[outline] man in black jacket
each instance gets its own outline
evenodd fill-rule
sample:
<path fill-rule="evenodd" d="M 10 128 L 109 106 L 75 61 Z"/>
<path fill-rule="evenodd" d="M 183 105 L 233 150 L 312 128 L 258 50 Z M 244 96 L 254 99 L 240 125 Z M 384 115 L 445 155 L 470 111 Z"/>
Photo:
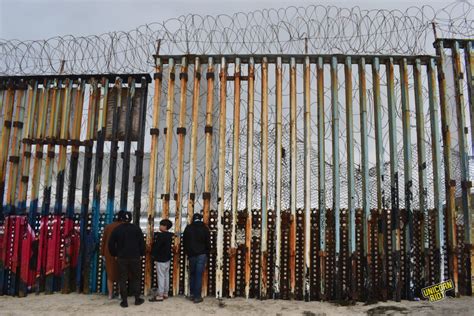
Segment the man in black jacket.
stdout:
<path fill-rule="evenodd" d="M 140 257 L 145 255 L 145 244 L 143 234 L 139 227 L 130 223 L 132 217 L 131 212 L 127 212 L 126 218 L 124 223 L 114 229 L 108 243 L 109 250 L 112 256 L 116 257 L 117 259 L 119 274 L 119 285 L 122 301 L 119 306 L 128 307 L 127 296 L 127 290 L 126 281 L 129 280 L 129 284 L 132 293 L 135 297 L 135 305 L 140 305 L 145 301 L 140 296 L 141 266 L 141 262 Z"/>
<path fill-rule="evenodd" d="M 186 227 L 183 238 L 185 252 L 189 260 L 190 274 L 190 299 L 194 301 L 194 303 L 199 303 L 203 301 L 201 294 L 202 290 L 202 277 L 210 250 L 210 235 L 208 227 L 202 222 L 203 216 L 197 213 L 193 215 L 191 224 Z"/>

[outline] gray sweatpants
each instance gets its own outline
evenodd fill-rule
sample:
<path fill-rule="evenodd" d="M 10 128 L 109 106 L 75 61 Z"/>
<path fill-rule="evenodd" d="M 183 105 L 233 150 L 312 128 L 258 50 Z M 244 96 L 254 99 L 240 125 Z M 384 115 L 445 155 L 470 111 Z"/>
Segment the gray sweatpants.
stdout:
<path fill-rule="evenodd" d="M 168 262 L 155 262 L 155 266 L 157 277 L 157 282 L 158 288 L 156 292 L 157 297 L 158 296 L 163 296 L 163 295 L 167 296 L 169 291 L 169 281 L 170 261 L 166 261 Z"/>

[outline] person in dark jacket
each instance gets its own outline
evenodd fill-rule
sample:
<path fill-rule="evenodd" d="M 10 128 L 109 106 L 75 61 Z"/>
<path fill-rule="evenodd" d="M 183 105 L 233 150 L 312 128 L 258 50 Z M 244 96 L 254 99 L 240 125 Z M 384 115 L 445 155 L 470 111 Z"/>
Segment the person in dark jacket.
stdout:
<path fill-rule="evenodd" d="M 112 233 L 108 244 L 109 250 L 112 256 L 117 258 L 117 260 L 119 271 L 119 287 L 122 301 L 119 306 L 128 307 L 127 296 L 128 293 L 126 283 L 127 279 L 128 279 L 131 292 L 135 297 L 135 305 L 140 305 L 145 301 L 140 296 L 141 266 L 141 262 L 140 257 L 145 256 L 145 245 L 143 233 L 139 227 L 130 223 L 132 216 L 131 212 L 126 212 L 126 217 L 124 223 L 116 227 Z"/>
<path fill-rule="evenodd" d="M 172 222 L 168 219 L 164 219 L 160 221 L 159 231 L 154 233 L 153 245 L 151 252 L 152 257 L 155 263 L 155 267 L 157 276 L 157 282 L 158 288 L 150 300 L 151 302 L 162 301 L 168 297 L 169 287 L 169 275 L 171 255 L 173 238 L 174 234 L 168 231 L 172 226 Z"/>
<path fill-rule="evenodd" d="M 186 227 L 183 238 L 185 254 L 186 254 L 189 260 L 190 274 L 190 299 L 194 301 L 194 303 L 199 303 L 203 301 L 201 294 L 202 290 L 202 277 L 210 250 L 210 235 L 208 227 L 203 222 L 203 218 L 201 214 L 195 213 L 192 218 L 192 223 Z"/>

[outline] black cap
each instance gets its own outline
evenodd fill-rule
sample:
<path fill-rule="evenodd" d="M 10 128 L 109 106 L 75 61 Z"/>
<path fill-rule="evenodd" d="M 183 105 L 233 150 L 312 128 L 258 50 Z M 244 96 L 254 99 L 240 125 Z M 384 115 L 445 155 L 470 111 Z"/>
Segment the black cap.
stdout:
<path fill-rule="evenodd" d="M 117 219 L 122 222 L 130 222 L 132 218 L 132 213 L 127 211 L 122 211 L 124 210 L 120 211 L 119 211 L 117 215 Z"/>
<path fill-rule="evenodd" d="M 203 217 L 200 213 L 195 213 L 192 218 L 192 220 L 193 222 L 198 221 L 202 221 Z"/>
<path fill-rule="evenodd" d="M 120 210 L 117 214 L 117 220 L 122 222 L 126 221 L 126 211 L 121 210 L 121 212 Z"/>

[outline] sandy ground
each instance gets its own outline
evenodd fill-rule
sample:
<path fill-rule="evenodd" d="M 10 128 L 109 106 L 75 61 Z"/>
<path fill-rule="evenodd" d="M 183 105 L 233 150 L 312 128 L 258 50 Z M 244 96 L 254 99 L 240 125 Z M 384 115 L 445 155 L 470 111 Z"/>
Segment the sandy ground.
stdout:
<path fill-rule="evenodd" d="M 5 316 L 16 315 L 78 315 L 82 316 L 99 315 L 194 315 L 273 315 L 277 316 L 292 315 L 302 315 L 306 316 L 321 315 L 398 315 L 402 314 L 415 315 L 474 315 L 474 297 L 450 298 L 435 303 L 403 301 L 399 303 L 389 302 L 367 305 L 361 303 L 351 306 L 339 306 L 331 303 L 270 300 L 263 301 L 252 299 L 246 300 L 241 298 L 231 299 L 224 299 L 221 305 L 215 298 L 206 298 L 203 303 L 195 304 L 186 300 L 182 297 L 171 298 L 164 302 L 151 303 L 147 301 L 141 306 L 134 306 L 132 297 L 129 301 L 130 307 L 124 309 L 120 307 L 118 299 L 109 300 L 103 295 L 93 295 L 71 294 L 37 295 L 32 294 L 25 298 L 6 297 L 0 297 L 0 315 Z"/>

